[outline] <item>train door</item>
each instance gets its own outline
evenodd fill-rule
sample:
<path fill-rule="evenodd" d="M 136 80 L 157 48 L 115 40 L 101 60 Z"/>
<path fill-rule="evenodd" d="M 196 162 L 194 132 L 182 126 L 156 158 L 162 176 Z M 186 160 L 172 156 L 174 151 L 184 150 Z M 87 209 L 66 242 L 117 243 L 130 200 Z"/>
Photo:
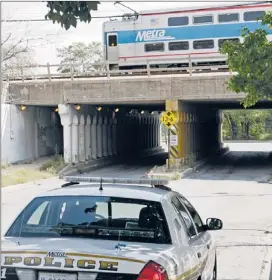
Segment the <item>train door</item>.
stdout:
<path fill-rule="evenodd" d="M 119 58 L 118 47 L 117 33 L 107 33 L 107 59 L 110 63 L 111 64 L 115 64 L 117 63 Z"/>

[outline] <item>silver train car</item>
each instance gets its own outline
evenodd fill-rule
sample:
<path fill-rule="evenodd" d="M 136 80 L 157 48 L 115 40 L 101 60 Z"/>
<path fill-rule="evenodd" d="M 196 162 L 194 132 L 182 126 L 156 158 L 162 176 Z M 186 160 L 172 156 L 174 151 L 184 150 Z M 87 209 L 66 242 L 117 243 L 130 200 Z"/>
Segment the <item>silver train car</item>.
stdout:
<path fill-rule="evenodd" d="M 272 10 L 272 2 L 267 2 L 247 3 L 215 6 L 211 7 L 203 7 L 172 10 L 144 11 L 134 15 L 124 15 L 121 20 L 113 20 L 104 22 L 103 27 L 104 53 L 105 59 L 109 61 L 111 69 L 145 69 L 148 62 L 151 67 L 159 68 L 178 67 L 188 66 L 190 60 L 193 65 L 225 65 L 227 57 L 220 54 L 219 49 L 225 40 L 231 40 L 235 41 L 242 40 L 241 33 L 243 27 L 247 27 L 251 31 L 261 27 L 261 22 L 259 19 L 266 13 Z M 272 40 L 272 30 L 264 27 L 268 32 L 269 40 Z"/>

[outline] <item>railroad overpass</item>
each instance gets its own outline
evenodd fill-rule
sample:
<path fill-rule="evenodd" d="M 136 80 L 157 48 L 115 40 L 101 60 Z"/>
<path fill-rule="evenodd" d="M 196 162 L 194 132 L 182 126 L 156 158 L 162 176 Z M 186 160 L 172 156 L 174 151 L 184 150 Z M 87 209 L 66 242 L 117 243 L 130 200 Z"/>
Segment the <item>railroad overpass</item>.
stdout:
<path fill-rule="evenodd" d="M 232 74 L 225 70 L 215 72 L 187 74 L 161 72 L 152 75 L 147 71 L 146 75 L 121 75 L 112 77 L 108 75 L 104 77 L 86 77 L 86 74 L 71 77 L 51 76 L 46 75 L 41 78 L 25 78 L 19 81 L 9 81 L 8 92 L 6 102 L 34 109 L 37 105 L 41 111 L 43 107 L 51 108 L 53 114 L 58 114 L 63 128 L 63 150 L 65 162 L 72 163 L 88 162 L 95 159 L 108 157 L 113 155 L 136 154 L 141 151 L 153 149 L 160 146 L 160 125 L 159 116 L 162 111 L 169 110 L 178 111 L 179 120 L 173 130 L 178 136 L 178 142 L 171 160 L 176 164 L 200 159 L 221 148 L 221 135 L 222 117 L 220 109 L 241 108 L 239 101 L 246 95 L 233 93 L 227 88 L 227 82 Z M 267 103 L 261 103 L 257 106 L 271 106 Z"/>

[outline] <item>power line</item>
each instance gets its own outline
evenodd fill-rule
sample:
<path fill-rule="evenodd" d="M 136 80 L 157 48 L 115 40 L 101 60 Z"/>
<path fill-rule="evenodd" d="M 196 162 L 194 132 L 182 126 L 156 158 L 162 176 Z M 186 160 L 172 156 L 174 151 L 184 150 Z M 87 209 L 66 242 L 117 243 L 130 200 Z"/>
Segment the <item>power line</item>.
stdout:
<path fill-rule="evenodd" d="M 12 20 L 1 20 L 1 22 L 38 22 L 51 21 L 53 20 L 47 19 L 20 19 L 14 20 L 10 19 Z M 92 19 L 96 19 L 113 18 L 120 18 L 124 16 L 122 15 L 115 15 L 113 16 L 95 16 L 90 18 Z M 79 20 L 78 18 L 77 20 Z"/>

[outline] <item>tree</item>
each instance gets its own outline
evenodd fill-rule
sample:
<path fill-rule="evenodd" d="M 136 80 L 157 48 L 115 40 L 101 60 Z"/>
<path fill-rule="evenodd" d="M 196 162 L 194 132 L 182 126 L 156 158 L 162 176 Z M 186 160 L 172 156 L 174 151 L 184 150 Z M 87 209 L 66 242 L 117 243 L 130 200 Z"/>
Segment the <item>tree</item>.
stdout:
<path fill-rule="evenodd" d="M 63 27 L 67 30 L 72 26 L 76 28 L 77 24 L 77 20 L 78 20 L 90 23 L 91 19 L 91 10 L 97 10 L 99 2 L 97 1 L 47 1 L 47 7 L 49 8 L 49 12 L 46 14 L 45 19 L 49 19 L 53 21 L 54 24 L 56 22 L 61 24 L 61 27 Z"/>
<path fill-rule="evenodd" d="M 237 75 L 232 76 L 228 84 L 230 89 L 237 93 L 245 93 L 247 94 L 244 100 L 242 100 L 242 104 L 245 108 L 255 105 L 258 101 L 272 99 L 272 44 L 267 37 L 268 33 L 267 30 L 272 28 L 272 13 L 267 13 L 262 20 L 262 27 L 252 32 L 246 28 L 242 31 L 243 42 L 236 42 L 226 41 L 221 48 L 221 53 L 228 55 L 228 65 L 231 70 L 237 72 Z"/>
<path fill-rule="evenodd" d="M 67 47 L 57 49 L 57 57 L 61 58 L 61 66 L 57 69 L 62 73 L 66 73 L 71 71 L 70 64 L 80 64 L 80 66 L 74 66 L 73 71 L 76 72 L 84 72 L 96 70 L 100 70 L 102 66 L 92 66 L 87 64 L 102 62 L 103 58 L 103 53 L 102 44 L 99 42 L 92 42 L 88 44 L 81 42 L 76 42 Z"/>
<path fill-rule="evenodd" d="M 230 110 L 224 111 L 223 129 L 224 137 L 225 139 L 236 140 L 248 140 L 252 139 L 256 140 L 260 140 L 265 138 L 265 134 L 270 132 L 267 127 L 267 123 L 272 115 L 271 110 L 247 110 Z"/>

